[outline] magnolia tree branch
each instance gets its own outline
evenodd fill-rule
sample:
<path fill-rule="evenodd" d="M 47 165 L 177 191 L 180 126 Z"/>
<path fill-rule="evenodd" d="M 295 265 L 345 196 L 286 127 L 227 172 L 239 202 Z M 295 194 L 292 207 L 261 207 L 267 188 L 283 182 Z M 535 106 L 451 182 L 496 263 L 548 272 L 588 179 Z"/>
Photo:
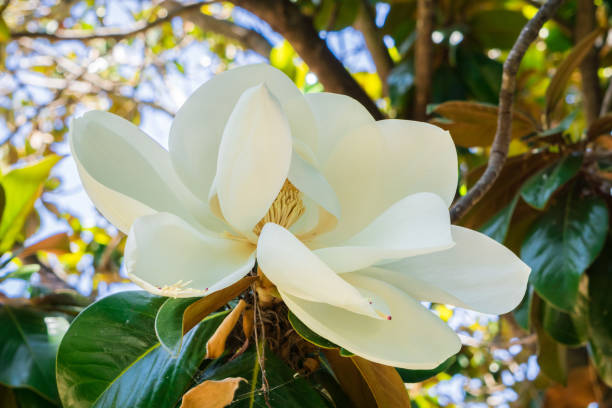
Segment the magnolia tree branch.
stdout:
<path fill-rule="evenodd" d="M 388 96 L 388 85 L 387 80 L 394 65 L 386 46 L 383 41 L 382 35 L 378 27 L 376 26 L 374 13 L 367 0 L 361 0 L 360 10 L 353 25 L 358 30 L 363 34 L 366 45 L 371 55 L 376 68 L 377 73 L 383 84 L 383 93 Z"/>
<path fill-rule="evenodd" d="M 598 75 L 599 59 L 596 51 L 593 47 L 586 56 L 579 67 L 582 79 L 582 97 L 584 102 L 587 124 L 591 124 L 599 115 L 601 107 L 601 100 L 602 94 Z M 597 26 L 595 14 L 596 10 L 593 0 L 577 0 L 576 23 L 574 35 L 576 44 L 577 43 L 592 32 Z"/>
<path fill-rule="evenodd" d="M 434 19 L 434 0 L 418 0 L 417 5 L 417 17 L 415 51 L 415 94 L 414 119 L 422 121 L 426 120 L 427 116 L 427 105 L 430 97 L 432 84 L 432 68 L 433 50 L 432 35 Z"/>
<path fill-rule="evenodd" d="M 513 99 L 516 86 L 516 76 L 522 59 L 529 46 L 538 36 L 539 31 L 545 22 L 551 18 L 564 0 L 548 0 L 538 11 L 534 17 L 524 26 L 509 54 L 503 66 L 502 82 L 499 99 L 499 108 L 497 128 L 486 169 L 481 177 L 468 193 L 455 202 L 450 211 L 452 222 L 456 221 L 464 215 L 471 207 L 475 205 L 492 186 L 497 179 L 501 171 L 507 157 L 511 134 L 512 112 Z"/>
<path fill-rule="evenodd" d="M 375 119 L 383 119 L 384 116 L 373 101 L 334 55 L 314 27 L 311 18 L 302 14 L 298 6 L 287 0 L 229 0 L 234 4 L 251 12 L 266 22 L 289 42 L 304 61 L 317 76 L 327 91 L 351 96 L 365 106 Z"/>
<path fill-rule="evenodd" d="M 81 30 L 60 30 L 54 33 L 20 31 L 11 33 L 11 38 L 15 39 L 22 38 L 45 38 L 52 41 L 69 40 L 89 41 L 99 39 L 111 39 L 120 40 L 137 35 L 157 26 L 170 21 L 176 17 L 180 17 L 197 25 L 204 31 L 215 32 L 239 43 L 246 48 L 251 49 L 267 58 L 272 48 L 267 39 L 255 31 L 237 25 L 228 21 L 223 20 L 201 13 L 200 9 L 204 3 L 200 2 L 178 7 L 176 2 L 167 2 L 168 14 L 164 17 L 159 18 L 152 22 L 140 22 L 130 29 L 100 28 L 93 32 Z"/>

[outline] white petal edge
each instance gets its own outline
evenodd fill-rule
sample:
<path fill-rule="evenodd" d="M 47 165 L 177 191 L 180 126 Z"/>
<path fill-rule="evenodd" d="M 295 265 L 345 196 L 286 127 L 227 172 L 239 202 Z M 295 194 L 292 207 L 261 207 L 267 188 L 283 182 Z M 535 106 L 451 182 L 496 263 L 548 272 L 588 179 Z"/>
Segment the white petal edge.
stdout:
<path fill-rule="evenodd" d="M 222 137 L 217 164 L 217 171 L 210 196 L 218 195 L 220 208 L 224 218 L 232 227 L 254 240 L 253 228 L 265 215 L 281 189 L 287 177 L 291 161 L 292 149 L 291 130 L 278 101 L 269 91 L 266 85 L 263 84 L 247 89 L 240 98 L 229 118 Z"/>
<path fill-rule="evenodd" d="M 511 251 L 486 235 L 463 227 L 452 226 L 452 234 L 456 245 L 449 250 L 409 258 L 377 268 L 370 269 L 366 275 L 383 280 L 422 301 L 450 304 L 488 314 L 504 314 L 514 309 L 521 301 L 525 293 L 531 269 Z"/>
<path fill-rule="evenodd" d="M 385 148 L 383 164 L 385 168 L 385 189 L 381 203 L 383 207 L 390 205 L 405 196 L 416 192 L 431 192 L 441 196 L 449 208 L 455 196 L 458 179 L 458 164 L 455 146 L 449 132 L 429 123 L 406 120 L 389 119 L 375 122 L 384 140 Z"/>
<path fill-rule="evenodd" d="M 333 270 L 337 273 L 349 272 L 365 268 L 382 261 L 394 260 L 447 249 L 454 245 L 451 235 L 450 215 L 444 201 L 434 193 L 417 193 L 404 198 L 396 203 L 379 216 L 368 226 L 340 246 L 316 249 L 314 253 L 319 257 Z"/>
<path fill-rule="evenodd" d="M 317 302 L 325 302 L 357 313 L 375 318 L 379 317 L 366 299 L 351 285 L 346 282 L 319 259 L 301 242 L 290 232 L 277 224 L 268 223 L 262 229 L 257 246 L 257 258 L 258 264 L 265 276 L 281 290 L 294 296 Z"/>
<path fill-rule="evenodd" d="M 347 135 L 353 129 L 366 125 L 371 125 L 375 123 L 374 119 L 364 106 L 354 99 L 346 95 L 323 92 L 306 94 L 305 97 L 314 115 L 318 131 L 318 150 L 315 151 L 318 161 L 322 164 L 327 162 L 337 143 Z"/>
<path fill-rule="evenodd" d="M 157 295 L 176 297 L 202 296 L 227 287 L 239 280 L 253 268 L 255 261 L 255 247 L 246 241 L 228 239 L 218 234 L 194 228 L 181 219 L 169 213 L 159 213 L 138 218 L 133 224 L 128 236 L 125 251 L 125 265 L 130 278 L 146 290 Z M 176 292 L 169 289 L 176 285 Z"/>
<path fill-rule="evenodd" d="M 70 125 L 69 143 L 82 182 L 88 194 L 96 206 L 107 219 L 120 230 L 127 233 L 132 223 L 137 217 L 160 211 L 171 212 L 191 221 L 193 214 L 200 222 L 206 222 L 207 216 L 201 210 L 207 206 L 198 200 L 184 187 L 172 168 L 168 153 L 152 139 L 130 122 L 116 115 L 101 111 L 90 111 L 79 117 L 74 119 Z"/>
<path fill-rule="evenodd" d="M 265 64 L 254 64 L 235 68 L 214 76 L 202 85 L 190 96 L 177 113 L 170 130 L 169 147 L 172 162 L 177 172 L 186 185 L 202 200 L 206 201 L 214 178 L 217 164 L 217 154 L 226 123 L 237 101 L 246 89 L 264 83 L 279 101 L 289 122 L 292 136 L 306 144 L 312 150 L 316 150 L 316 130 L 314 118 L 309 106 L 300 91 L 286 75 L 277 69 Z"/>
<path fill-rule="evenodd" d="M 282 298 L 292 312 L 307 326 L 319 335 L 358 355 L 371 361 L 391 366 L 410 369 L 432 369 L 460 350 L 461 344 L 457 335 L 445 323 L 415 300 L 403 292 L 382 281 L 362 276 L 354 276 L 350 282 L 371 291 L 383 298 L 390 308 L 392 320 L 376 320 L 322 303 L 312 302 L 289 294 L 280 290 Z"/>

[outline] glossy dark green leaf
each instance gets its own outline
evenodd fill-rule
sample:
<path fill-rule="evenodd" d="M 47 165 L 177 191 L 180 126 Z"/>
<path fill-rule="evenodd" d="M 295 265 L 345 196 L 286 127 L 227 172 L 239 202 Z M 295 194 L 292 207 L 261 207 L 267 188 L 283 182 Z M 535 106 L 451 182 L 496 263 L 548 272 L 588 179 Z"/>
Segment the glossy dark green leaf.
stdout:
<path fill-rule="evenodd" d="M 29 308 L 19 308 L 3 305 L 0 309 L 0 360 L 0 383 L 12 387 L 18 387 L 31 389 L 46 399 L 53 402 L 59 402 L 57 390 L 55 383 L 55 356 L 62 337 L 69 324 L 67 318 L 61 314 L 46 313 L 41 311 Z"/>
<path fill-rule="evenodd" d="M 257 278 L 253 277 L 247 276 L 232 285 L 203 297 L 181 298 L 170 298 L 166 299 L 157 312 L 155 320 L 155 332 L 162 346 L 174 356 L 177 356 L 181 348 L 183 335 L 204 318 L 220 308 L 248 288 Z"/>
<path fill-rule="evenodd" d="M 156 313 L 166 298 L 156 296 L 140 291 L 129 291 L 112 295 L 102 299 L 85 309 L 74 321 L 60 345 L 57 361 L 57 379 L 59 392 L 64 408 L 108 407 L 115 406 L 136 408 L 147 407 L 171 408 L 175 406 L 197 372 L 206 352 L 206 343 L 221 322 L 226 312 L 210 316 L 184 336 L 180 354 L 175 359 L 161 346 L 155 333 L 154 325 Z"/>
<path fill-rule="evenodd" d="M 511 220 L 519 198 L 518 194 L 511 202 L 496 214 L 488 221 L 483 226 L 479 231 L 501 243 L 504 242 L 508 232 Z"/>
<path fill-rule="evenodd" d="M 533 207 L 540 210 L 545 208 L 549 200 L 556 191 L 565 184 L 577 174 L 582 164 L 582 155 L 568 155 L 556 163 L 544 169 L 532 177 L 525 183 L 521 189 L 521 195 L 524 200 Z"/>
<path fill-rule="evenodd" d="M 289 408 L 318 408 L 325 407 L 326 403 L 308 380 L 298 375 L 268 349 L 263 350 L 261 342 L 259 348 L 260 352 L 253 346 L 238 357 L 224 364 L 206 370 L 200 380 L 221 380 L 228 377 L 243 377 L 249 382 L 242 382 L 235 393 L 234 400 L 229 408 L 265 407 L 267 406 Z M 260 361 L 263 361 L 269 391 L 268 396 L 269 405 L 267 405 L 262 386 Z"/>
<path fill-rule="evenodd" d="M 319 347 L 328 349 L 335 348 L 339 348 L 339 346 L 332 342 L 322 337 L 313 331 L 309 328 L 302 322 L 290 311 L 288 313 L 288 319 L 296 333 L 306 340 L 315 345 Z"/>
<path fill-rule="evenodd" d="M 608 229 L 608 210 L 604 201 L 596 196 L 580 197 L 577 191 L 571 190 L 562 196 L 534 223 L 521 248 L 521 257 L 532 269 L 530 280 L 538 294 L 554 306 L 565 311 L 572 311 L 577 300 L 579 280 L 582 274 L 593 262 L 603 247 Z"/>
<path fill-rule="evenodd" d="M 503 68 L 501 63 L 488 57 L 482 53 L 459 46 L 457 49 L 457 68 L 460 76 L 463 82 L 466 86 L 470 95 L 473 99 L 483 103 L 497 104 L 499 100 L 499 92 Z"/>
<path fill-rule="evenodd" d="M 157 312 L 155 320 L 155 332 L 161 344 L 171 355 L 176 356 L 179 354 L 182 345 L 183 333 L 183 315 L 186 308 L 201 298 L 193 297 L 191 298 L 170 298 L 166 299 Z"/>
<path fill-rule="evenodd" d="M 19 408 L 52 408 L 59 407 L 59 405 L 51 402 L 43 398 L 37 394 L 27 389 L 14 389 L 14 394 L 18 404 Z"/>
<path fill-rule="evenodd" d="M 586 343 L 587 333 L 587 323 L 584 316 L 575 312 L 569 313 L 564 312 L 550 305 L 543 301 L 542 308 L 542 327 L 554 340 L 562 344 L 570 346 L 578 346 Z"/>
<path fill-rule="evenodd" d="M 454 355 L 446 360 L 438 366 L 433 369 L 427 370 L 412 370 L 400 368 L 397 368 L 398 373 L 399 373 L 403 381 L 407 383 L 416 383 L 424 381 L 446 370 L 455 362 L 456 358 Z"/>
<path fill-rule="evenodd" d="M 531 319 L 538 337 L 537 356 L 539 365 L 544 374 L 549 378 L 564 385 L 567 381 L 568 370 L 567 363 L 567 347 L 555 341 L 542 327 L 541 321 L 543 301 L 535 292 L 532 298 Z"/>
<path fill-rule="evenodd" d="M 612 238 L 609 238 L 605 248 L 601 255 L 589 271 L 589 282 L 588 289 L 590 301 L 588 318 L 589 332 L 589 352 L 600 377 L 608 386 L 612 387 L 612 274 Z"/>
<path fill-rule="evenodd" d="M 527 331 L 529 331 L 531 327 L 531 317 L 530 319 L 533 291 L 533 287 L 529 284 L 527 290 L 523 299 L 517 308 L 513 312 L 515 320 L 520 327 Z"/>

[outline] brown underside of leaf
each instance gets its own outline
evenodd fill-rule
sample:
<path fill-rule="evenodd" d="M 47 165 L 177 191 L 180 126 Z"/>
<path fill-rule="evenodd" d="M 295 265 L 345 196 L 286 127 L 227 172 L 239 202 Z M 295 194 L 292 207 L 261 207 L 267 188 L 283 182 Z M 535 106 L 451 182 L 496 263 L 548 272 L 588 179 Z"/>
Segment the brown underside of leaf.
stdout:
<path fill-rule="evenodd" d="M 492 145 L 497 126 L 497 117 L 498 107 L 474 102 L 460 101 L 450 101 L 441 104 L 436 107 L 434 112 L 451 121 L 450 122 L 436 118 L 430 122 L 450 132 L 455 144 L 460 146 L 467 147 L 481 146 L 484 147 Z M 514 139 L 520 138 L 536 131 L 533 121 L 525 114 L 515 111 L 512 120 L 512 131 L 511 138 Z"/>
<path fill-rule="evenodd" d="M 238 387 L 240 382 L 246 380 L 239 377 L 231 377 L 218 381 L 205 381 L 189 390 L 183 397 L 180 408 L 223 408 L 230 404 L 234 398 L 234 394 Z"/>
<path fill-rule="evenodd" d="M 53 253 L 58 255 L 70 252 L 70 241 L 67 233 L 59 233 L 39 241 L 23 249 L 23 250 L 18 256 L 22 259 L 34 254 L 38 251 L 45 251 Z"/>
<path fill-rule="evenodd" d="M 396 369 L 392 367 L 372 362 L 358 356 L 348 357 L 342 357 L 337 349 L 329 349 L 324 352 L 342 388 L 357 408 L 409 408 L 411 404 L 407 389 Z"/>
<path fill-rule="evenodd" d="M 546 153 L 530 154 L 528 153 L 508 159 L 498 178 L 488 192 L 466 215 L 461 218 L 457 224 L 472 229 L 478 229 L 484 225 L 489 219 L 503 208 L 514 198 L 525 181 L 538 171 L 557 160 L 560 156 L 556 154 Z M 467 174 L 466 179 L 469 188 L 472 184 L 476 182 L 484 170 L 484 167 L 480 167 Z"/>
<path fill-rule="evenodd" d="M 249 287 L 258 278 L 253 276 L 247 276 L 230 286 L 206 296 L 190 305 L 183 313 L 183 333 L 186 333 L 203 319 L 211 313 L 217 310 L 222 306 L 239 295 Z"/>
<path fill-rule="evenodd" d="M 593 383 L 597 375 L 592 371 L 592 367 L 584 366 L 571 370 L 568 376 L 567 386 L 557 385 L 552 387 L 547 390 L 543 408 L 579 408 L 586 407 L 591 403 L 597 400 L 594 390 L 598 385 Z"/>
<path fill-rule="evenodd" d="M 246 306 L 246 302 L 241 299 L 237 305 L 224 319 L 206 345 L 206 359 L 215 359 L 221 356 L 225 350 L 226 341 L 229 335 L 236 325 Z"/>

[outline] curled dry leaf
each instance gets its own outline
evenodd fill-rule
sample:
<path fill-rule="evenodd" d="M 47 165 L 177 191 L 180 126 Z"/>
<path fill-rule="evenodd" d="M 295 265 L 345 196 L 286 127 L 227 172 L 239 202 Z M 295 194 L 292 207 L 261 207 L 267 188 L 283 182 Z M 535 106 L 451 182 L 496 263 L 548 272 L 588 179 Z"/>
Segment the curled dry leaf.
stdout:
<path fill-rule="evenodd" d="M 223 408 L 230 404 L 234 398 L 234 394 L 241 381 L 247 381 L 243 378 L 237 377 L 230 377 L 219 381 L 208 380 L 194 387 L 184 394 L 180 408 Z"/>
<path fill-rule="evenodd" d="M 254 309 L 251 307 L 245 309 L 243 314 L 242 317 L 242 325 L 244 334 L 247 339 L 249 339 L 253 332 L 254 324 Z"/>
<path fill-rule="evenodd" d="M 241 299 L 237 305 L 230 314 L 228 314 L 207 343 L 206 348 L 207 352 L 206 357 L 208 359 L 212 359 L 220 357 L 224 351 L 227 338 L 237 323 L 246 306 L 246 302 Z"/>
<path fill-rule="evenodd" d="M 444 117 L 444 119 L 433 118 L 430 122 L 450 132 L 455 144 L 465 147 L 484 146 L 489 146 L 493 141 L 497 126 L 497 122 L 498 110 L 497 106 L 465 101 L 449 101 L 436 106 L 434 112 Z M 530 134 L 536 131 L 534 123 L 528 116 L 515 110 L 512 117 L 512 133 L 511 138 L 516 139 Z"/>

